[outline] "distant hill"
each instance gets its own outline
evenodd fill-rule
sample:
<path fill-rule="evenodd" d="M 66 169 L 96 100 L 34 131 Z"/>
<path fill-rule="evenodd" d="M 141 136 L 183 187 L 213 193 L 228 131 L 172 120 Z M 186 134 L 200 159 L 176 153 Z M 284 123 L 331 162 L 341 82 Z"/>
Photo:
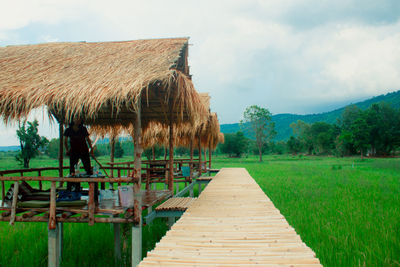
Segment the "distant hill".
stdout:
<path fill-rule="evenodd" d="M 20 150 L 20 146 L 0 146 L 0 151 L 7 151 L 5 152 L 10 151 L 16 151 Z"/>
<path fill-rule="evenodd" d="M 295 114 L 281 114 L 273 115 L 272 119 L 275 123 L 275 129 L 277 132 L 276 141 L 287 140 L 293 133 L 290 127 L 290 123 L 298 121 L 296 120 L 301 120 L 308 123 L 312 123 L 320 121 L 330 123 L 335 123 L 342 113 L 346 107 L 345 107 L 328 112 L 316 114 L 299 115 Z M 375 103 L 384 102 L 391 104 L 395 108 L 400 108 L 400 90 L 394 92 L 383 95 L 380 95 L 361 102 L 353 103 L 357 106 L 362 109 L 366 109 Z M 234 133 L 241 129 L 239 123 L 235 123 L 233 124 L 221 124 L 221 132 L 226 133 Z M 244 133 L 248 136 L 250 134 Z"/>

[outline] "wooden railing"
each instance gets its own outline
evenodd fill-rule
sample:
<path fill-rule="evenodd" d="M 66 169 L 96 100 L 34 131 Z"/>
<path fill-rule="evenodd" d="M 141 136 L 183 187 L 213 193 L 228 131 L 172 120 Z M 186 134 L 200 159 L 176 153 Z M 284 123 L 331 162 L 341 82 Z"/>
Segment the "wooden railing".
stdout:
<path fill-rule="evenodd" d="M 1 209 L 3 211 L 0 215 L 2 221 L 9 221 L 12 225 L 16 220 L 16 213 L 30 211 L 18 217 L 18 221 L 24 221 L 49 222 L 49 229 L 55 229 L 56 225 L 56 221 L 61 222 L 88 222 L 91 226 L 96 222 L 106 222 L 121 223 L 134 222 L 134 212 L 140 212 L 132 210 L 125 212 L 125 209 L 104 209 L 96 208 L 95 201 L 95 183 L 132 183 L 137 182 L 136 179 L 130 177 L 124 178 L 88 178 L 48 177 L 42 176 L 38 177 L 34 176 L 1 176 L 0 179 L 2 183 L 2 197 L 3 201 Z M 17 208 L 19 188 L 19 181 L 37 181 L 42 182 L 44 181 L 51 182 L 49 208 Z M 82 209 L 70 207 L 56 208 L 56 182 L 85 182 L 89 183 L 89 195 L 87 209 Z M 11 207 L 4 207 L 4 201 L 5 197 L 4 188 L 4 181 L 14 181 L 13 195 Z M 124 218 L 114 217 L 104 218 L 106 217 L 95 217 L 95 213 L 107 213 L 116 215 L 117 214 L 125 213 Z M 75 214 L 80 214 L 80 217 L 70 217 Z M 57 213 L 61 213 L 61 216 L 56 218 Z M 42 216 L 34 216 L 40 213 L 42 213 Z M 5 171 L 8 173 L 13 173 L 10 171 Z M 48 170 L 48 168 L 40 168 L 44 169 Z"/>

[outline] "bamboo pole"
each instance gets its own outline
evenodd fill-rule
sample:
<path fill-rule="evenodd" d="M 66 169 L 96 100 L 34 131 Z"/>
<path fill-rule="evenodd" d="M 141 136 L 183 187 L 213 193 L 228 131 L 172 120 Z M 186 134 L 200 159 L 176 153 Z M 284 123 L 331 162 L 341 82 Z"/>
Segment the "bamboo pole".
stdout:
<path fill-rule="evenodd" d="M 207 158 L 207 150 L 208 149 L 204 148 L 204 158 L 205 168 L 206 170 Z"/>
<path fill-rule="evenodd" d="M 89 225 L 94 225 L 94 221 L 95 205 L 94 195 L 95 193 L 95 183 L 91 182 L 89 184 L 89 201 L 88 205 L 89 217 Z"/>
<path fill-rule="evenodd" d="M 141 158 L 143 150 L 142 148 L 141 123 L 141 108 L 139 104 L 136 114 L 136 118 L 134 122 L 134 146 L 135 150 L 134 159 L 134 171 L 133 176 L 136 181 L 133 186 L 134 196 L 134 214 L 136 222 L 140 222 L 141 218 L 141 209 L 140 204 L 137 197 L 140 193 L 141 181 Z"/>
<path fill-rule="evenodd" d="M 1 181 L 2 191 L 1 189 L 2 195 L 2 202 L 1 206 L 4 207 L 5 193 L 5 182 L 3 181 Z"/>
<path fill-rule="evenodd" d="M 64 127 L 63 122 L 60 122 L 59 125 L 59 156 L 59 177 L 63 177 L 63 163 L 64 145 L 64 135 L 63 137 Z M 63 183 L 61 181 L 60 185 L 61 187 Z"/>
<path fill-rule="evenodd" d="M 9 224 L 12 225 L 14 225 L 16 214 L 17 202 L 18 198 L 19 184 L 18 182 L 15 182 L 14 185 L 13 199 L 12 203 L 11 212 L 11 216 Z"/>
<path fill-rule="evenodd" d="M 174 158 L 173 153 L 174 149 L 173 144 L 174 146 L 174 140 L 173 133 L 174 131 L 172 119 L 172 113 L 170 118 L 169 137 L 169 171 L 168 184 L 168 188 L 171 192 L 172 191 L 174 190 L 173 186 L 174 172 L 174 165 L 173 167 Z"/>
<path fill-rule="evenodd" d="M 110 162 L 113 163 L 114 163 L 115 145 L 115 135 L 113 134 L 110 141 L 110 147 L 111 145 L 110 152 Z M 111 169 L 110 177 L 114 177 L 113 174 L 113 169 Z M 112 167 L 114 167 L 113 164 Z"/>
<path fill-rule="evenodd" d="M 133 173 L 135 177 L 137 182 L 133 184 L 134 191 L 134 220 L 135 222 L 132 228 L 132 253 L 131 251 L 132 259 L 132 266 L 138 265 L 141 260 L 142 256 L 142 239 L 141 216 L 142 212 L 140 191 L 141 185 L 141 159 L 143 148 L 142 150 L 141 121 L 141 113 L 140 98 L 138 103 L 139 103 L 136 113 L 136 117 L 134 123 L 134 150 L 135 154 L 134 159 L 134 169 Z"/>
<path fill-rule="evenodd" d="M 198 167 L 199 172 L 199 176 L 201 176 L 202 172 L 202 167 L 201 169 L 202 162 L 202 158 L 201 143 L 201 136 L 199 132 L 198 137 L 198 144 L 199 160 L 199 169 Z"/>
<path fill-rule="evenodd" d="M 49 218 L 49 224 L 48 229 L 51 230 L 55 230 L 56 228 L 56 183 L 54 182 L 51 183 L 50 199 L 50 203 Z"/>
<path fill-rule="evenodd" d="M 208 149 L 209 157 L 209 170 L 211 170 L 212 166 L 212 153 L 211 140 L 209 140 L 209 151 Z"/>

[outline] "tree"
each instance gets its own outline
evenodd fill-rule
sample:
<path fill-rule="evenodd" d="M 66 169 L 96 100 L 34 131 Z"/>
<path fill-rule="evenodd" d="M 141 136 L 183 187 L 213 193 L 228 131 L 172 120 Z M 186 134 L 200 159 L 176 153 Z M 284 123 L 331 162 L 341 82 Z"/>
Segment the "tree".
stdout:
<path fill-rule="evenodd" d="M 399 131 L 399 125 L 398 121 L 399 117 L 399 110 L 396 110 L 389 105 L 385 103 L 380 103 L 378 104 L 373 104 L 366 112 L 366 121 L 370 128 L 370 133 L 369 142 L 371 146 L 371 151 L 373 155 L 386 155 L 390 154 L 398 143 L 400 136 L 398 135 Z"/>
<path fill-rule="evenodd" d="M 49 141 L 45 137 L 41 137 L 38 133 L 38 123 L 37 119 L 32 122 L 27 122 L 26 119 L 23 123 L 19 122 L 18 128 L 16 132 L 20 142 L 20 146 L 21 150 L 16 156 L 16 160 L 23 164 L 24 168 L 29 168 L 29 163 L 32 158 L 36 157 L 39 153 L 39 149 L 44 147 Z"/>
<path fill-rule="evenodd" d="M 287 142 L 287 147 L 289 151 L 290 152 L 294 155 L 295 155 L 301 151 L 302 147 L 301 143 L 299 139 L 293 136 L 291 136 L 289 140 Z"/>
<path fill-rule="evenodd" d="M 234 134 L 225 134 L 225 141 L 221 146 L 221 152 L 229 155 L 229 157 L 239 157 L 244 153 L 247 151 L 248 144 L 248 140 L 247 139 L 241 131 L 238 132 Z"/>
<path fill-rule="evenodd" d="M 352 127 L 351 127 L 354 146 L 354 147 L 360 151 L 361 158 L 363 158 L 363 156 L 364 152 L 368 149 L 369 145 L 369 136 L 370 128 L 365 119 L 364 116 L 360 116 L 359 118 L 354 121 Z"/>
<path fill-rule="evenodd" d="M 271 118 L 271 114 L 268 109 L 263 108 L 253 105 L 245 109 L 244 115 L 244 119 L 241 123 L 243 126 L 248 125 L 249 128 L 254 135 L 256 140 L 256 144 L 258 148 L 259 152 L 259 161 L 262 162 L 262 149 L 264 144 L 273 139 L 276 134 L 274 129 L 275 125 Z"/>
<path fill-rule="evenodd" d="M 296 137 L 300 140 L 302 148 L 306 150 L 307 154 L 311 155 L 313 151 L 314 147 L 314 142 L 313 137 L 311 131 L 311 125 L 301 120 L 298 120 L 297 123 L 292 122 L 294 123 L 290 124 L 290 126 L 292 129 L 295 137 Z"/>
<path fill-rule="evenodd" d="M 122 158 L 122 157 L 124 153 L 124 151 L 122 147 L 120 142 L 118 141 L 116 141 L 115 144 L 114 157 L 117 158 Z"/>
<path fill-rule="evenodd" d="M 59 140 L 58 138 L 54 138 L 50 140 L 45 149 L 45 154 L 49 156 L 49 157 L 54 159 L 58 159 L 59 155 Z M 65 151 L 64 152 L 65 154 Z"/>

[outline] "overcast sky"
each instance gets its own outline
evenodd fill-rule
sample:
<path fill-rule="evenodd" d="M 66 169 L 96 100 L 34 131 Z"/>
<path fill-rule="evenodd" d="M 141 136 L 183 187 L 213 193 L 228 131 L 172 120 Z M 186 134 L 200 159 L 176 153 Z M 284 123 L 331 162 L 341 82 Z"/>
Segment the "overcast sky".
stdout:
<path fill-rule="evenodd" d="M 49 42 L 80 41 L 107 41 L 190 36 L 189 61 L 194 83 L 199 92 L 210 92 L 212 110 L 217 112 L 221 123 L 231 123 L 238 122 L 247 106 L 255 104 L 269 109 L 273 114 L 284 113 L 306 114 L 328 111 L 346 104 L 400 89 L 400 0 L 258 0 L 218 0 L 132 1 L 40 0 L 12 1 L 0 0 L 0 46 Z M 1 124 L 0 135 L 0 146 L 17 144 L 14 127 L 5 129 Z M 42 123 L 41 134 L 56 136 L 56 127 L 50 132 L 50 127 Z"/>

